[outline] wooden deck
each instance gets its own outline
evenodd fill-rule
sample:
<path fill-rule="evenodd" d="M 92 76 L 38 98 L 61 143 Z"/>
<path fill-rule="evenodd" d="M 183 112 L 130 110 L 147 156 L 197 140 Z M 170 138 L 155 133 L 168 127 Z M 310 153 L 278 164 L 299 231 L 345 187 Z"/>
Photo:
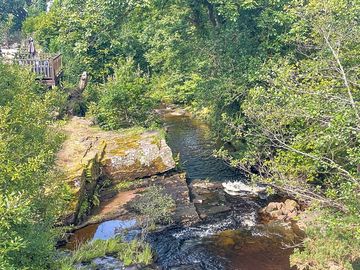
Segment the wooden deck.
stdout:
<path fill-rule="evenodd" d="M 26 66 L 30 67 L 33 72 L 37 74 L 37 79 L 49 86 L 55 86 L 59 84 L 59 81 L 62 74 L 62 58 L 61 54 L 52 55 L 48 54 L 39 54 L 32 58 L 25 54 L 18 54 L 15 60 L 19 65 Z"/>

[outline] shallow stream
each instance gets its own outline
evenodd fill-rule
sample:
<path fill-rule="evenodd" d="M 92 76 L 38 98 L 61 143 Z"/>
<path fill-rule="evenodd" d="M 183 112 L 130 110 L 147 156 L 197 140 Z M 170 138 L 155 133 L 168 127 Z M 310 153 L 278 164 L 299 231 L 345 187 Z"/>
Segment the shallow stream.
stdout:
<path fill-rule="evenodd" d="M 150 236 L 150 241 L 157 253 L 158 257 L 157 263 L 165 269 L 207 269 L 252 270 L 291 270 L 289 260 L 292 249 L 285 249 L 283 243 L 293 241 L 291 234 L 287 240 L 283 233 L 282 228 L 272 227 L 257 224 L 256 213 L 260 206 L 252 201 L 241 200 L 241 198 L 229 196 L 228 200 L 239 202 L 233 211 L 229 214 L 200 225 L 192 227 L 170 229 Z M 184 116 L 166 116 L 165 120 L 167 128 L 167 143 L 175 154 L 180 153 L 180 162 L 187 175 L 188 182 L 198 179 L 206 179 L 223 182 L 243 179 L 242 175 L 230 168 L 222 161 L 213 157 L 213 151 L 219 146 L 212 134 L 209 126 L 200 121 Z"/>
<path fill-rule="evenodd" d="M 188 181 L 190 182 L 195 179 L 206 179 L 223 182 L 227 180 L 239 180 L 243 177 L 239 173 L 233 170 L 222 161 L 213 156 L 213 152 L 219 145 L 208 125 L 198 120 L 185 116 L 173 116 L 169 115 L 164 117 L 167 131 L 167 142 L 175 155 L 179 154 L 182 167 L 186 172 Z"/>
<path fill-rule="evenodd" d="M 224 269 L 235 270 L 291 270 L 289 260 L 292 249 L 284 247 L 284 243 L 292 243 L 296 241 L 291 233 L 287 236 L 281 227 L 259 224 L 257 220 L 257 211 L 261 206 L 256 202 L 229 195 L 227 199 L 235 203 L 231 212 L 197 225 L 189 227 L 173 227 L 149 235 L 148 240 L 156 253 L 155 268 L 164 269 L 180 269 L 195 270 L 199 269 L 218 270 Z M 228 167 L 223 161 L 217 159 L 212 156 L 213 151 L 217 146 L 216 140 L 212 135 L 209 126 L 201 122 L 185 116 L 169 116 L 164 118 L 167 128 L 167 141 L 174 154 L 180 154 L 180 162 L 182 167 L 186 172 L 189 183 L 196 179 L 206 179 L 223 182 L 243 179 L 242 175 Z M 75 233 L 75 237 L 84 237 L 88 239 L 109 239 L 123 229 L 129 229 L 133 224 L 134 220 L 116 220 L 88 226 Z"/>

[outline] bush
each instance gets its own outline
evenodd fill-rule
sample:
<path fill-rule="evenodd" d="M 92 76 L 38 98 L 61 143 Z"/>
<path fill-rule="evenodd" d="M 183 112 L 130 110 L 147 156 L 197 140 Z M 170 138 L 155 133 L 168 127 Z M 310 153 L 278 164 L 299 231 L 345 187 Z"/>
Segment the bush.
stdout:
<path fill-rule="evenodd" d="M 62 141 L 62 136 L 48 126 L 53 123 L 54 113 L 61 111 L 62 95 L 55 90 L 44 93 L 42 88 L 36 84 L 34 76 L 28 72 L 17 67 L 0 63 L 0 131 L 0 264 L 3 269 L 45 269 L 50 265 L 54 250 L 55 236 L 52 228 L 56 218 L 61 211 L 64 201 L 63 187 L 53 170 L 55 155 Z"/>
<path fill-rule="evenodd" d="M 357 269 L 350 263 L 355 261 L 359 258 L 360 242 L 360 226 L 357 212 L 353 215 L 349 214 L 345 217 L 324 208 L 322 211 L 318 211 L 316 219 L 313 220 L 307 224 L 306 234 L 307 236 L 304 240 L 304 248 L 300 249 L 296 249 L 294 253 L 291 257 L 291 264 L 296 265 L 299 270 L 304 269 L 315 269 L 319 270 L 334 269 L 349 269 L 347 270 Z"/>
<path fill-rule="evenodd" d="M 148 77 L 143 74 L 138 70 L 134 68 L 133 60 L 129 59 L 120 61 L 118 65 L 115 68 L 115 74 L 108 82 L 100 86 L 99 87 L 99 100 L 98 104 L 93 103 L 89 109 L 89 114 L 94 116 L 97 120 L 100 126 L 105 129 L 110 130 L 137 125 L 142 126 L 149 126 L 155 121 L 155 116 L 152 110 L 155 104 L 149 95 L 148 88 Z"/>
<path fill-rule="evenodd" d="M 144 219 L 144 235 L 146 235 L 147 231 L 152 228 L 158 223 L 169 223 L 172 221 L 171 214 L 174 209 L 175 205 L 173 198 L 169 195 L 164 193 L 164 189 L 160 187 L 154 186 L 150 186 L 140 198 L 133 203 L 132 207 L 142 215 Z"/>

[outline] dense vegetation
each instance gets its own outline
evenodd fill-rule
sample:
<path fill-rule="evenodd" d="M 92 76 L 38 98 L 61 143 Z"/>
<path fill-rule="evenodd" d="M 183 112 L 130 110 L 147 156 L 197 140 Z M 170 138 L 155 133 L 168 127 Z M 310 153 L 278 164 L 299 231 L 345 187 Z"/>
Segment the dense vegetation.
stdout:
<path fill-rule="evenodd" d="M 21 32 L 22 24 L 27 17 L 28 16 L 34 16 L 46 10 L 46 0 L 12 0 L 10 1 L 6 0 L 2 0 L 0 3 L 0 44 L 10 45 L 10 43 L 15 42 L 19 42 L 21 38 L 20 36 Z"/>
<path fill-rule="evenodd" d="M 63 101 L 62 95 L 54 91 L 45 93 L 42 87 L 34 83 L 34 77 L 26 71 L 19 70 L 18 68 L 0 63 L 0 89 L 1 93 L 0 100 L 0 263 L 1 269 L 43 269 L 48 267 L 53 257 L 55 232 L 52 228 L 56 218 L 62 210 L 65 197 L 67 193 L 63 186 L 57 180 L 56 173 L 53 169 L 54 156 L 62 140 L 62 136 L 54 129 L 49 127 L 53 121 L 52 114 L 60 109 Z"/>
<path fill-rule="evenodd" d="M 114 69 L 114 73 L 112 77 L 108 79 L 107 83 L 92 90 L 95 95 L 89 95 L 88 99 L 92 101 L 90 104 L 88 114 L 96 118 L 99 125 L 105 129 L 117 129 L 132 126 L 150 126 L 155 119 L 154 113 L 150 112 L 154 107 L 154 102 L 149 94 L 149 78 L 142 73 L 140 69 L 136 70 L 132 59 L 121 61 L 113 67 Z"/>
<path fill-rule="evenodd" d="M 351 264 L 360 258 L 360 107 L 359 75 L 360 51 L 360 0 L 303 1 L 299 0 L 168 0 L 140 1 L 85 0 L 57 0 L 48 13 L 35 12 L 21 25 L 26 35 L 33 35 L 45 51 L 61 51 L 64 55 L 66 84 L 75 85 L 81 72 L 85 70 L 90 73 L 92 81 L 85 94 L 90 113 L 104 128 L 115 129 L 125 126 L 143 124 L 150 125 L 152 119 L 151 108 L 160 103 L 176 103 L 189 108 L 194 114 L 207 120 L 221 139 L 232 143 L 238 151 L 221 150 L 216 154 L 249 174 L 252 180 L 265 182 L 311 204 L 310 210 L 317 216 L 309 225 L 303 249 L 296 251 L 291 260 L 302 269 L 327 269 L 333 265 L 352 270 Z M 10 86 L 23 90 L 34 88 L 25 84 Z M 1 103 L 1 110 L 7 113 L 8 107 Z M 11 88 L 2 83 L 0 91 Z M 44 96 L 39 94 L 32 102 Z M 28 142 L 26 137 L 22 137 L 24 144 Z M 33 174 L 25 174 L 30 180 Z M 10 129 L 19 132 L 23 129 Z"/>

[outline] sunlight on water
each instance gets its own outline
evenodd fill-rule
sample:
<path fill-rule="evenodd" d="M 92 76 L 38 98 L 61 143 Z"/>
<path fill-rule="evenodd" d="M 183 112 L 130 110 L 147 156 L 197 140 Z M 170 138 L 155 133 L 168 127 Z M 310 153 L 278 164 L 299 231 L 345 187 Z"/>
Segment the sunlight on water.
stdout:
<path fill-rule="evenodd" d="M 98 239 L 105 240 L 115 237 L 115 235 L 122 231 L 122 230 L 131 228 L 131 227 L 135 226 L 136 222 L 136 220 L 132 219 L 134 220 L 113 220 L 104 222 L 100 224 L 99 225 L 93 237 L 93 241 L 94 240 Z"/>
<path fill-rule="evenodd" d="M 102 223 L 98 224 L 92 224 L 78 230 L 73 233 L 65 247 L 68 249 L 73 250 L 82 243 L 90 240 L 94 240 L 98 239 L 105 240 L 113 238 L 118 234 L 127 229 L 135 228 L 133 227 L 137 224 L 135 219 L 131 219 L 129 220 L 114 220 L 106 221 Z M 124 235 L 126 239 L 132 237 L 129 235 Z M 135 232 L 129 232 L 130 234 Z"/>

